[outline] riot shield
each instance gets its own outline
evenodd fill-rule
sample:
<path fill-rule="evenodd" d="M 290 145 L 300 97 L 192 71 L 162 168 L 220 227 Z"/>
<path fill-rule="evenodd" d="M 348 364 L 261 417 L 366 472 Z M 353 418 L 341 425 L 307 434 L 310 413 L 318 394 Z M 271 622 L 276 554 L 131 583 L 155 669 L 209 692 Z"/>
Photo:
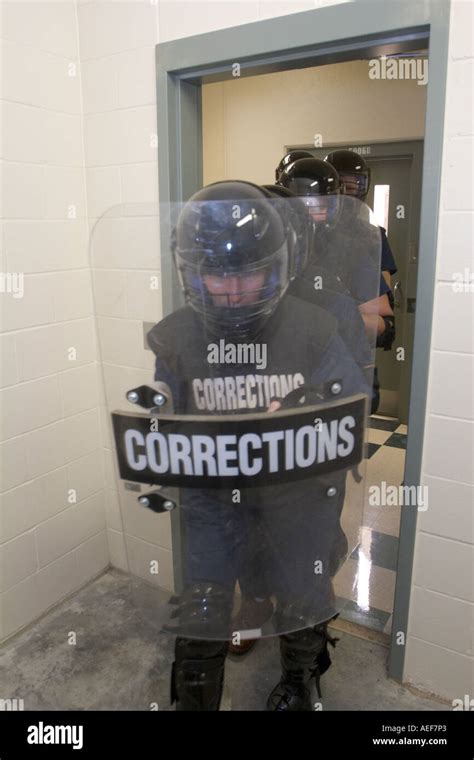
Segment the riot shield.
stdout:
<path fill-rule="evenodd" d="M 93 230 L 91 252 L 110 451 L 111 488 L 118 492 L 120 516 L 112 514 L 112 533 L 124 550 L 116 563 L 128 572 L 136 610 L 163 631 L 187 637 L 233 641 L 282 634 L 318 624 L 336 616 L 344 602 L 336 587 L 343 567 L 345 587 L 350 586 L 357 570 L 355 562 L 343 564 L 358 543 L 365 501 L 366 423 L 370 405 L 375 336 L 365 330 L 354 282 L 364 277 L 363 293 L 377 298 L 380 278 L 380 235 L 368 220 L 353 235 L 343 220 L 352 218 L 357 200 L 341 197 L 338 228 L 316 229 L 308 215 L 309 234 L 301 235 L 301 227 L 291 221 L 307 212 L 298 200 L 247 197 L 242 192 L 235 198 L 190 201 L 182 204 L 117 206 L 102 217 Z M 171 286 L 171 261 L 179 278 L 185 300 L 162 315 L 162 289 Z M 301 245 L 310 247 L 302 256 Z"/>

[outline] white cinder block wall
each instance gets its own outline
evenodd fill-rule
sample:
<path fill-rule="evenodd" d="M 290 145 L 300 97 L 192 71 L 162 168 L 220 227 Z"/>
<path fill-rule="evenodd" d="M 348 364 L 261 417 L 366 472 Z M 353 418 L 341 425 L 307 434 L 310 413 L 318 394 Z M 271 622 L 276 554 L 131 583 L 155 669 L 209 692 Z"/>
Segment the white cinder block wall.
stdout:
<path fill-rule="evenodd" d="M 474 5 L 470 2 L 454 0 L 451 11 L 447 92 L 439 232 L 438 237 L 435 297 L 426 425 L 422 467 L 423 483 L 428 486 L 429 506 L 426 512 L 419 513 L 405 670 L 405 679 L 450 699 L 464 699 L 464 694 L 474 696 L 474 505 L 473 477 L 474 467 L 473 362 L 474 292 L 453 292 L 454 275 L 467 271 L 467 290 L 474 270 L 473 253 L 473 160 L 474 138 L 472 102 L 474 53 L 472 33 Z"/>
<path fill-rule="evenodd" d="M 1 272 L 24 273 L 24 295 L 20 299 L 7 292 L 0 293 L 1 319 L 0 347 L 1 359 L 1 434 L 0 639 L 12 634 L 109 565 L 105 526 L 102 449 L 99 415 L 99 382 L 88 251 L 88 230 L 84 163 L 77 17 L 75 2 L 2 2 L 2 78 L 1 89 L 3 230 Z"/>
<path fill-rule="evenodd" d="M 153 287 L 159 279 L 160 254 L 157 216 L 148 217 L 141 214 L 156 207 L 158 183 L 156 131 L 155 46 L 158 40 L 158 8 L 155 2 L 78 2 L 79 36 L 83 77 L 84 137 L 89 219 L 91 227 L 91 260 L 95 306 L 104 384 L 104 401 L 101 416 L 105 437 L 106 517 L 111 564 L 172 589 L 173 583 L 170 516 L 158 516 L 138 505 L 136 492 L 126 491 L 117 476 L 110 421 L 112 409 L 135 409 L 124 400 L 128 389 L 153 381 L 154 355 L 144 347 L 143 322 L 155 323 L 162 318 L 161 289 Z M 158 560 L 158 574 L 150 574 L 150 560 Z"/>
<path fill-rule="evenodd" d="M 85 166 L 90 224 L 114 204 L 156 200 L 156 158 L 149 137 L 155 130 L 155 92 L 153 66 L 154 43 L 326 5 L 311 0 L 206 2 L 102 2 L 78 0 L 77 10 L 83 85 L 85 157 L 80 157 L 80 110 L 44 101 L 32 104 L 17 93 L 27 91 L 30 98 L 51 98 L 64 87 L 32 86 L 43 50 L 75 61 L 74 23 L 70 3 L 52 3 L 50 23 L 38 22 L 39 2 L 25 15 L 25 3 L 16 3 L 2 34 L 4 40 L 38 55 L 20 88 L 20 70 L 16 65 L 11 98 L 3 102 L 4 152 L 9 171 L 24 172 L 20 191 L 8 193 L 10 203 L 21 194 L 20 219 L 4 221 L 6 241 L 10 225 L 17 224 L 16 249 L 31 282 L 30 297 L 13 306 L 2 296 L 7 317 L 2 338 L 4 383 L 16 395 L 26 381 L 40 377 L 60 383 L 62 411 L 73 412 L 64 424 L 46 386 L 35 383 L 35 393 L 49 400 L 17 418 L 41 428 L 29 433 L 7 414 L 3 462 L 13 479 L 3 484 L 8 493 L 1 515 L 10 532 L 4 551 L 8 587 L 2 598 L 8 634 L 41 612 L 35 592 L 41 583 L 46 607 L 63 594 L 61 570 L 79 568 L 80 551 L 93 551 L 84 533 L 75 548 L 67 545 L 68 515 L 83 512 L 82 526 L 88 525 L 87 505 L 100 494 L 100 478 L 96 478 L 97 492 L 73 510 L 63 503 L 64 481 L 76 467 L 87 468 L 88 454 L 99 446 L 99 437 L 81 430 L 73 443 L 70 423 L 91 425 L 98 432 L 97 407 L 77 414 L 77 394 L 67 396 L 64 379 L 87 368 L 63 366 L 43 370 L 54 359 L 56 343 L 42 337 L 41 330 L 69 330 L 89 323 L 87 316 L 66 310 L 78 307 L 83 248 L 79 220 L 75 220 L 77 234 L 66 237 L 71 228 L 53 206 L 78 195 L 58 184 L 53 169 L 74 170 Z M 430 485 L 430 509 L 420 518 L 405 678 L 450 698 L 472 693 L 472 642 L 466 632 L 472 628 L 472 470 L 468 461 L 472 439 L 472 416 L 463 400 L 469 397 L 469 364 L 473 351 L 469 338 L 473 295 L 451 297 L 451 273 L 472 265 L 468 257 L 472 247 L 471 216 L 473 199 L 467 200 L 471 174 L 462 147 L 472 148 L 472 126 L 462 93 L 465 72 L 471 70 L 469 3 L 454 0 L 450 42 L 449 97 L 443 165 L 443 207 L 438 249 L 438 272 L 424 465 L 424 481 Z M 104 240 L 118 245 L 114 256 L 111 245 L 98 246 L 92 255 L 98 328 L 103 344 L 104 374 L 112 405 L 135 378 L 149 377 L 153 357 L 137 349 L 140 319 L 159 319 L 159 305 L 151 298 L 143 312 L 133 282 L 140 293 L 156 268 L 135 249 L 133 266 L 120 239 L 120 225 L 102 224 Z M 106 426 L 107 402 L 99 396 L 106 454 L 107 523 L 111 562 L 123 567 L 125 554 L 117 503 L 118 485 Z M 132 511 L 126 529 L 132 563 L 157 554 L 143 515 Z M 60 502 L 57 529 L 47 534 L 46 514 L 37 528 L 38 512 Z M 51 543 L 44 539 L 41 569 L 32 550 L 49 534 L 63 549 L 57 561 Z M 156 542 L 168 569 L 169 530 L 164 526 Z M 52 278 L 78 277 L 65 299 L 63 289 L 52 287 Z M 66 345 L 93 346 L 92 329 L 89 337 L 67 334 Z M 53 459 L 58 449 L 55 429 L 62 425 L 60 457 L 74 457 L 74 466 Z M 57 259 L 65 261 L 65 252 L 75 260 L 74 274 L 58 271 Z M 43 195 L 33 179 L 43 172 L 49 192 Z M 90 486 L 98 470 L 96 457 L 94 469 L 84 481 Z M 38 214 L 51 236 L 40 236 Z M 97 541 L 102 541 L 102 523 L 94 526 Z M 80 441 L 91 448 L 84 452 L 73 448 Z M 28 344 L 29 332 L 39 336 Z M 93 352 L 86 364 L 95 365 Z M 55 572 L 54 560 L 64 565 Z M 21 267 L 9 261 L 1 266 Z"/>

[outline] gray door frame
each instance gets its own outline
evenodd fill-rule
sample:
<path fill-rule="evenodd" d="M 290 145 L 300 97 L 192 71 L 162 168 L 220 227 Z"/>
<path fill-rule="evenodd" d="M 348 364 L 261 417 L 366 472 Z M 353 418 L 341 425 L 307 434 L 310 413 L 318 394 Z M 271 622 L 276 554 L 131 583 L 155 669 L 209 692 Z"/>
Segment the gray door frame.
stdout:
<path fill-rule="evenodd" d="M 435 272 L 447 73 L 450 0 L 355 0 L 346 3 L 261 21 L 159 44 L 156 48 L 156 72 L 159 203 L 181 201 L 189 197 L 202 184 L 202 144 L 201 85 L 208 82 L 230 80 L 239 72 L 240 77 L 351 60 L 359 56 L 373 58 L 392 53 L 429 48 L 429 65 L 423 171 L 423 192 L 421 205 L 417 305 L 405 477 L 405 485 L 420 485 L 435 282 Z M 388 671 L 390 676 L 401 681 L 403 677 L 413 563 L 417 513 L 415 508 L 407 507 L 402 510 L 392 632 Z M 161 268 L 164 314 L 169 313 L 180 301 L 180 293 L 167 242 L 163 237 Z M 174 516 L 173 534 L 179 543 L 179 526 Z"/>

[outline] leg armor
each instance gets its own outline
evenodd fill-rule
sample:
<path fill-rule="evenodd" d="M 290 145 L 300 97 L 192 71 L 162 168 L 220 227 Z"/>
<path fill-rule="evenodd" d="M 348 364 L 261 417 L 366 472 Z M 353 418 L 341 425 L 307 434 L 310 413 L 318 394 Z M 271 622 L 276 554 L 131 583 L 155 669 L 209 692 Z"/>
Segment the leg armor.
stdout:
<path fill-rule="evenodd" d="M 171 703 L 177 702 L 176 709 L 179 711 L 219 711 L 223 687 L 225 659 L 229 642 L 200 640 L 177 637 L 175 647 L 175 660 L 172 667 L 171 686 Z"/>

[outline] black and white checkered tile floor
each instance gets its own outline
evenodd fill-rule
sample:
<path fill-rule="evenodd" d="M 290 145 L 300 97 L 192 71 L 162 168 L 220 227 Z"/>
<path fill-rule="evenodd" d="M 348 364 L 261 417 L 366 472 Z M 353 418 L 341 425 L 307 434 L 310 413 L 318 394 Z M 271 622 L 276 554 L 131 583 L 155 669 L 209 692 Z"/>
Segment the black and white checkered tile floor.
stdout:
<path fill-rule="evenodd" d="M 361 529 L 353 552 L 335 579 L 335 588 L 338 599 L 343 607 L 341 617 L 365 627 L 389 633 L 392 613 L 396 573 L 400 514 L 400 506 L 371 506 L 367 497 L 368 488 L 372 485 L 380 486 L 382 480 L 388 485 L 399 486 L 403 483 L 407 428 L 396 419 L 375 415 L 370 418 L 370 428 L 368 432 L 366 475 L 367 484 Z M 345 531 L 344 519 L 349 517 L 345 507 L 342 520 Z"/>

